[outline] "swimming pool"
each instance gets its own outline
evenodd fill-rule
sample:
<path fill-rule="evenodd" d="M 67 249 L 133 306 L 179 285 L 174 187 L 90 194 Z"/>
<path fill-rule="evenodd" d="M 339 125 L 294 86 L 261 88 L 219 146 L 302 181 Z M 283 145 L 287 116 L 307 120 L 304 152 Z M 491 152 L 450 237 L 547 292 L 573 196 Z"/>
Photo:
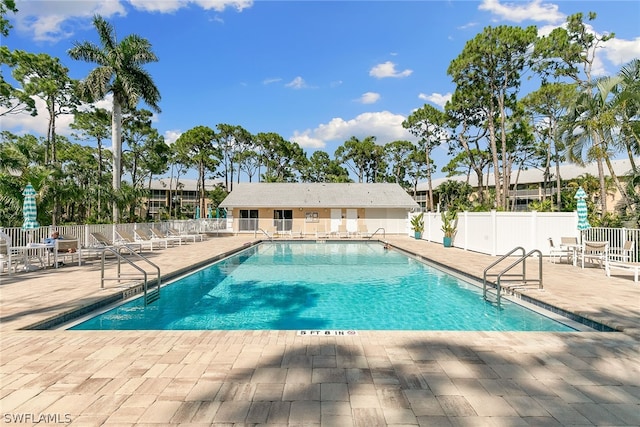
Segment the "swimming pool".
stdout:
<path fill-rule="evenodd" d="M 387 250 L 378 242 L 274 242 L 257 245 L 193 273 L 162 288 L 160 300 L 145 306 L 142 298 L 137 298 L 72 327 L 77 330 L 401 330 L 531 331 L 575 331 L 568 326 L 514 303 L 504 300 L 500 308 L 484 300 L 478 287 L 394 250 Z"/>

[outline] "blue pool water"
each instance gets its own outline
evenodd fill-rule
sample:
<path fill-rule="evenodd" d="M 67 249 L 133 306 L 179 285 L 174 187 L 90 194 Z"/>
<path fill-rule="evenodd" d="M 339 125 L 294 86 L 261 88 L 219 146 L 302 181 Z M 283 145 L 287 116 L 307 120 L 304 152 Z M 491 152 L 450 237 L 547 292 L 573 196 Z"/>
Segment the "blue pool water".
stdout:
<path fill-rule="evenodd" d="M 504 300 L 500 308 L 484 300 L 478 288 L 441 271 L 374 242 L 363 243 L 331 242 L 320 244 L 309 242 L 275 242 L 258 245 L 183 278 L 163 288 L 159 300 L 146 307 L 140 297 L 73 327 L 82 330 L 370 330 L 559 331 L 573 331 L 573 329 L 518 305 Z"/>

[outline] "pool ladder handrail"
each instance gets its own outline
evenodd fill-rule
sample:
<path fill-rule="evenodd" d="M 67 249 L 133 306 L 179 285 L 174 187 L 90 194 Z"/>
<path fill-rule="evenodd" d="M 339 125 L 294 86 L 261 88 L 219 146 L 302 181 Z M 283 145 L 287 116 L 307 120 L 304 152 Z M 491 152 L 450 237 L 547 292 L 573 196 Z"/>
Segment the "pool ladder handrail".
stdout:
<path fill-rule="evenodd" d="M 542 254 L 540 250 L 534 249 L 526 253 L 524 247 L 516 247 L 501 257 L 486 268 L 483 273 L 483 298 L 487 300 L 487 279 L 490 275 L 488 272 L 491 268 L 497 265 L 505 259 L 509 257 L 517 251 L 522 251 L 522 255 L 500 272 L 495 274 L 496 278 L 495 287 L 496 285 L 496 302 L 499 308 L 501 299 L 501 292 L 503 287 L 503 283 L 510 282 L 521 283 L 521 286 L 525 286 L 529 283 L 533 282 L 538 284 L 538 289 L 543 289 L 542 268 Z M 538 254 L 538 278 L 529 280 L 526 276 L 526 260 L 535 254 Z M 522 265 L 522 272 L 518 273 L 506 274 L 520 264 Z M 517 278 L 504 280 L 503 278 L 508 276 Z"/>
<path fill-rule="evenodd" d="M 257 232 L 260 231 L 264 234 L 266 235 L 269 240 L 269 241 L 273 241 L 273 237 L 268 234 L 264 229 L 260 228 L 254 230 L 254 238 L 258 237 L 257 236 Z"/>
<path fill-rule="evenodd" d="M 386 232 L 384 228 L 380 227 L 368 238 L 370 239 L 374 237 L 379 231 L 382 231 L 383 239 L 387 238 L 386 237 Z"/>
<path fill-rule="evenodd" d="M 121 245 L 117 247 L 105 247 L 102 252 L 101 267 L 101 288 L 104 288 L 104 284 L 105 280 L 114 280 L 121 281 L 125 275 L 121 271 L 121 262 L 124 261 L 143 274 L 144 281 L 143 286 L 145 305 L 151 304 L 160 298 L 161 278 L 161 274 L 159 266 L 150 261 L 148 258 L 137 252 L 133 247 L 126 245 Z M 156 269 L 157 274 L 155 290 L 150 291 L 148 284 L 148 272 L 121 253 L 124 249 L 132 255 L 144 261 Z M 107 251 L 114 254 L 117 259 L 117 276 L 113 278 L 109 278 L 105 277 L 105 256 Z M 130 273 L 125 276 L 138 276 Z"/>

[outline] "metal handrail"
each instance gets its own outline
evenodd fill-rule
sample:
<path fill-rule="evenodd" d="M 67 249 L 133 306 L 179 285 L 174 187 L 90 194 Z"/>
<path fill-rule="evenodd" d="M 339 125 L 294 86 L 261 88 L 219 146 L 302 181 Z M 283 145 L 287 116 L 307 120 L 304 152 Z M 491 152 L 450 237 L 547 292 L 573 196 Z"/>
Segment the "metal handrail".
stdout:
<path fill-rule="evenodd" d="M 382 230 L 383 238 L 386 238 L 386 232 L 384 228 L 380 227 L 369 237 L 370 239 L 378 233 L 378 231 Z"/>
<path fill-rule="evenodd" d="M 534 249 L 524 255 L 509 266 L 498 275 L 496 283 L 497 287 L 497 305 L 500 306 L 501 291 L 502 285 L 502 276 L 512 268 L 522 262 L 523 268 L 522 282 L 525 286 L 529 281 L 538 282 L 538 289 L 542 289 L 543 285 L 542 272 L 542 254 L 540 250 Z M 538 255 L 538 279 L 527 279 L 526 274 L 526 259 L 535 253 L 539 254 Z"/>
<path fill-rule="evenodd" d="M 518 246 L 513 249 L 485 268 L 483 275 L 483 298 L 486 299 L 487 285 L 487 281 L 488 271 L 492 268 L 517 251 L 522 251 L 522 257 L 525 253 L 525 248 Z"/>
<path fill-rule="evenodd" d="M 116 248 L 112 247 L 107 247 L 103 248 L 101 262 L 101 288 L 104 288 L 104 284 L 105 280 L 114 280 L 121 281 L 123 277 L 121 270 L 121 261 L 124 260 L 131 266 L 142 274 L 144 278 L 144 290 L 145 306 L 160 298 L 161 276 L 160 268 L 146 257 L 141 254 L 136 252 L 131 246 L 123 245 Z M 122 253 L 125 249 L 131 254 L 146 262 L 157 270 L 156 289 L 154 292 L 148 292 L 148 276 L 146 271 L 128 258 L 124 257 Z M 107 251 L 114 254 L 117 259 L 117 276 L 114 278 L 105 278 L 105 257 Z"/>
<path fill-rule="evenodd" d="M 483 273 L 483 297 L 486 301 L 488 271 L 497 265 L 505 259 L 516 252 L 521 250 L 522 254 L 515 261 L 498 273 L 492 275 L 496 275 L 496 297 L 497 305 L 500 306 L 501 294 L 503 279 L 504 276 L 512 276 L 518 278 L 518 280 L 512 279 L 507 281 L 518 281 L 523 283 L 524 286 L 527 282 L 537 282 L 540 290 L 542 287 L 542 254 L 540 250 L 536 249 L 530 251 L 526 254 L 524 248 L 519 246 L 513 249 L 488 266 Z M 538 279 L 527 279 L 526 274 L 526 260 L 534 254 L 538 254 Z M 508 275 L 506 274 L 518 264 L 522 264 L 522 272 Z"/>
<path fill-rule="evenodd" d="M 257 237 L 257 232 L 260 231 L 267 236 L 267 238 L 271 241 L 273 241 L 273 237 L 268 234 L 264 229 L 260 228 L 254 230 L 254 238 Z"/>

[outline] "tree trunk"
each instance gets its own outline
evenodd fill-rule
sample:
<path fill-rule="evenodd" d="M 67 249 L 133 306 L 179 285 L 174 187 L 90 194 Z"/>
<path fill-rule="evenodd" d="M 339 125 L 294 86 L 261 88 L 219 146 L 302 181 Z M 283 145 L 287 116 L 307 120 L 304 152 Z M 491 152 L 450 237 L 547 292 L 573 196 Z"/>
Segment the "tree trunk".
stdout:
<path fill-rule="evenodd" d="M 117 224 L 120 219 L 119 207 L 118 206 L 117 201 L 120 196 L 121 180 L 121 161 L 122 143 L 121 138 L 122 128 L 122 115 L 121 106 L 115 94 L 113 100 L 112 125 L 113 169 L 112 186 L 115 194 L 112 209 L 113 223 Z"/>
<path fill-rule="evenodd" d="M 429 203 L 427 207 L 427 211 L 433 211 L 433 206 L 434 202 L 433 198 L 432 177 L 430 159 L 430 150 L 427 142 L 426 147 L 426 163 L 427 167 L 426 171 L 427 173 L 428 187 L 428 191 Z"/>

